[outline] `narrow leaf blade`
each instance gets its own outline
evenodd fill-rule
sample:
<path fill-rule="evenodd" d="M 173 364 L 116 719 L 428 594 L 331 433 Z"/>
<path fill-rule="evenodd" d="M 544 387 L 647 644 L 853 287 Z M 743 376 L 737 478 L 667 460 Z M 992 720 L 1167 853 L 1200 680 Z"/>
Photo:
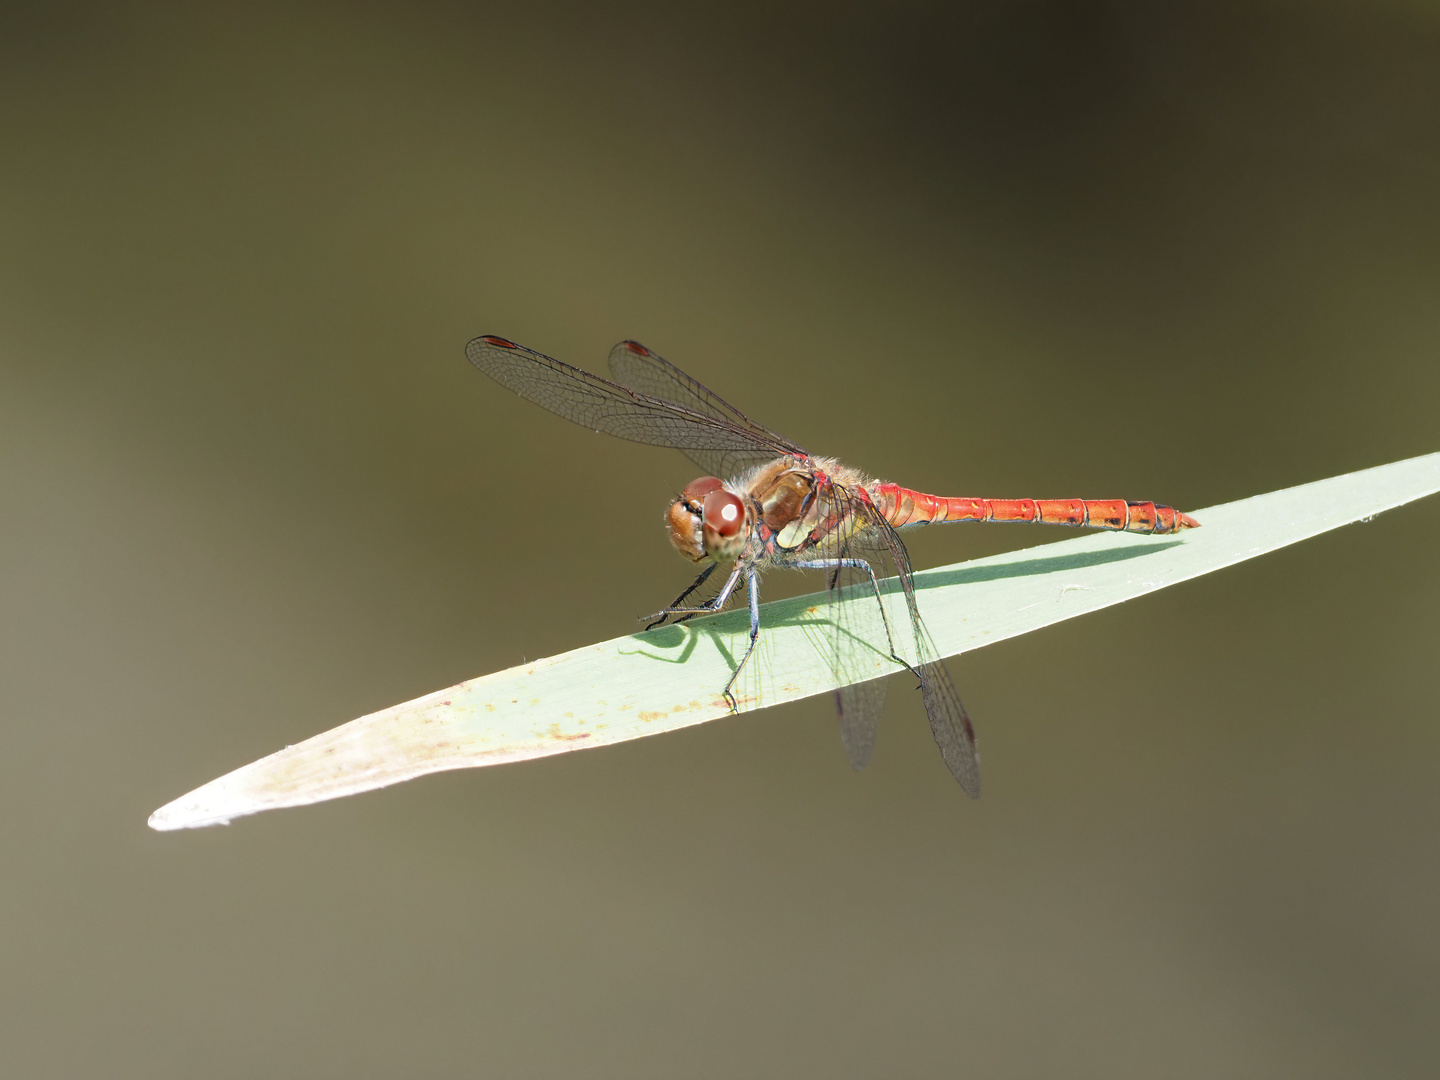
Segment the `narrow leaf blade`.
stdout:
<path fill-rule="evenodd" d="M 731 711 L 719 694 L 744 646 L 749 618 L 740 610 L 603 642 L 480 678 L 365 716 L 231 772 L 158 809 L 148 821 L 157 831 L 220 824 L 242 815 L 352 795 L 437 771 L 518 761 L 672 731 L 726 715 Z M 1174 537 L 1095 532 L 1075 539 L 917 573 L 919 605 L 941 656 L 955 655 L 1158 590 L 1359 520 L 1440 490 L 1440 458 L 1437 453 L 1193 512 L 1203 527 Z M 829 657 L 831 611 L 820 593 L 764 605 L 760 643 L 735 688 L 740 711 L 772 706 L 888 674 L 896 665 L 878 650 L 856 657 L 839 681 Z M 893 587 L 886 592 L 893 625 L 904 625 L 903 595 Z M 875 602 L 861 592 L 845 603 Z"/>

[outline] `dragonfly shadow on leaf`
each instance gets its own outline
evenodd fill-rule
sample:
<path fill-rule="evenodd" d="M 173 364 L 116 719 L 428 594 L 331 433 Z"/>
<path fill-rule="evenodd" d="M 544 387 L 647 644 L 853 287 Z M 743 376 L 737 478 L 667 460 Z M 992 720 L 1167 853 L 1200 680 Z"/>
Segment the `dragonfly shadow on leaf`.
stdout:
<path fill-rule="evenodd" d="M 734 658 L 721 640 L 748 632 L 748 616 L 743 607 L 689 619 L 682 623 L 673 623 L 634 633 L 630 638 L 639 648 L 622 650 L 625 655 L 642 655 L 665 663 L 683 664 L 691 657 L 702 637 L 711 639 L 733 668 Z M 657 654 L 656 649 L 672 652 L 680 650 L 672 655 Z"/>
<path fill-rule="evenodd" d="M 1149 556 L 1186 542 L 1176 539 L 1145 543 L 1136 543 L 1110 549 L 1048 557 L 1044 556 L 996 565 L 974 566 L 968 563 L 946 568 L 915 572 L 915 589 L 920 590 L 1014 578 L 1019 578 L 1074 571 L 1089 567 Z M 882 591 L 892 591 L 898 587 L 893 578 L 880 581 Z"/>

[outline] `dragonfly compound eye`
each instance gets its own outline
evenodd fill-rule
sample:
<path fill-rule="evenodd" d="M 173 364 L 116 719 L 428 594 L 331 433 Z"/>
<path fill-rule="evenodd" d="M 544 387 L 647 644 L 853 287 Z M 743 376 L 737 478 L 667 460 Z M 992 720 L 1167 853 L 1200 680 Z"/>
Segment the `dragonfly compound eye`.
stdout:
<path fill-rule="evenodd" d="M 681 500 L 694 506 L 699 509 L 709 494 L 723 487 L 723 482 L 714 476 L 699 477 L 687 485 L 681 494 Z"/>
<path fill-rule="evenodd" d="M 740 531 L 745 519 L 743 502 L 739 497 L 721 487 L 704 496 L 703 519 L 707 536 L 712 532 L 724 541 L 734 538 Z"/>

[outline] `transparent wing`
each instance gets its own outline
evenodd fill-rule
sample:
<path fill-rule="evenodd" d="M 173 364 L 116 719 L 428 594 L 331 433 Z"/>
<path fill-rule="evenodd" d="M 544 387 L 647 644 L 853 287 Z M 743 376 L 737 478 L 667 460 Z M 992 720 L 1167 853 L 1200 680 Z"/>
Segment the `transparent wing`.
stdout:
<path fill-rule="evenodd" d="M 756 437 L 758 449 L 752 452 L 741 450 L 729 452 L 723 469 L 711 470 L 711 474 L 727 478 L 785 453 L 804 457 L 804 452 L 770 429 L 754 421 L 699 382 L 659 355 L 638 342 L 627 340 L 615 345 L 609 356 L 609 368 L 618 383 L 649 397 L 672 401 L 730 427 L 750 432 Z M 706 469 L 710 464 L 696 460 Z"/>
<path fill-rule="evenodd" d="M 886 679 L 882 678 L 845 687 L 835 692 L 837 710 L 840 720 L 841 739 L 852 767 L 858 771 L 867 765 L 873 752 L 879 720 L 883 714 L 887 691 Z"/>
<path fill-rule="evenodd" d="M 883 612 L 875 598 L 875 586 L 869 574 L 861 570 L 842 566 L 831 572 L 827 579 L 827 596 L 831 599 L 835 632 L 833 646 L 837 675 L 862 668 L 867 661 L 873 663 L 876 652 L 885 653 L 889 632 Z M 868 764 L 874 748 L 877 730 L 884 711 L 889 677 L 893 672 L 887 671 L 885 676 L 868 681 L 843 686 L 834 692 L 842 741 L 851 765 L 858 771 Z M 885 575 L 884 552 L 868 543 L 864 533 L 843 544 L 839 554 L 842 559 L 861 559 L 880 575 Z M 835 604 L 843 596 L 854 596 L 859 602 L 847 605 Z"/>
<path fill-rule="evenodd" d="M 933 736 L 950 771 L 970 797 L 979 798 L 980 776 L 974 729 L 949 675 L 921 621 L 915 598 L 912 569 L 905 545 L 894 528 L 869 509 L 857 507 L 855 512 L 865 514 L 869 526 L 853 534 L 842 547 L 841 559 L 862 560 L 880 575 L 892 567 L 904 593 L 917 659 L 913 674 L 918 677 Z M 863 768 L 870 756 L 884 705 L 886 687 L 882 678 L 845 687 L 835 693 L 843 740 L 853 768 Z M 884 648 L 891 635 L 905 632 L 905 627 L 888 625 L 879 604 L 849 604 L 837 609 L 835 650 L 838 670 L 857 670 L 852 657 L 858 649 Z M 858 568 L 840 567 L 829 576 L 832 596 L 840 590 L 860 589 L 874 594 L 869 574 Z"/>
<path fill-rule="evenodd" d="M 519 395 L 574 423 L 630 441 L 679 449 L 709 473 L 727 478 L 733 474 L 735 461 L 763 460 L 786 455 L 807 458 L 805 452 L 762 426 L 753 423 L 677 369 L 659 360 L 679 378 L 672 384 L 678 388 L 690 387 L 691 404 L 672 401 L 615 383 L 498 336 L 488 335 L 475 338 L 465 348 L 472 365 Z M 643 350 L 645 358 L 660 360 L 634 343 L 624 343 L 616 349 Z M 714 411 L 695 407 L 704 400 Z"/>
<path fill-rule="evenodd" d="M 918 667 L 923 695 L 933 735 L 947 766 L 964 791 L 972 798 L 979 799 L 981 788 L 978 754 L 973 726 L 960 700 L 956 689 L 943 662 L 935 659 Z"/>
<path fill-rule="evenodd" d="M 973 725 L 960 700 L 958 693 L 921 620 L 915 596 L 912 568 L 905 545 L 894 528 L 876 516 L 872 519 L 874 540 L 883 544 L 896 569 L 896 575 L 903 589 L 913 631 L 917 660 L 916 670 L 933 736 L 951 773 L 969 797 L 980 798 L 979 762 Z"/>

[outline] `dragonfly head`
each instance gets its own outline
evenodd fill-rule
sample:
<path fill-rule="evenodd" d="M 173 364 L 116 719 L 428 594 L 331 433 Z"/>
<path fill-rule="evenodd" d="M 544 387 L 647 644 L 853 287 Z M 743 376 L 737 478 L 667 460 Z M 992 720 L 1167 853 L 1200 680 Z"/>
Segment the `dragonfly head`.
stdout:
<path fill-rule="evenodd" d="M 743 549 L 747 538 L 745 504 L 739 496 L 725 488 L 721 480 L 714 477 L 701 477 L 690 483 L 667 511 L 667 523 L 672 544 L 685 557 L 697 563 L 709 558 L 725 561 L 736 559 Z"/>

